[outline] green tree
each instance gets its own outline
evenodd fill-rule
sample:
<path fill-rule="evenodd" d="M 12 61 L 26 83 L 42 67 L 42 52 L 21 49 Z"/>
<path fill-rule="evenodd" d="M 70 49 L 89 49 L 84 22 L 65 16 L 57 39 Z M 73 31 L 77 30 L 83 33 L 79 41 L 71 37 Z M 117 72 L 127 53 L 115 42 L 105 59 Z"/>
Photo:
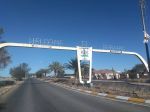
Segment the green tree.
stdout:
<path fill-rule="evenodd" d="M 81 61 L 81 72 L 82 76 L 86 78 L 89 74 L 89 62 L 87 61 Z"/>
<path fill-rule="evenodd" d="M 35 74 L 37 78 L 42 78 L 43 76 L 43 70 L 41 69 L 39 70 L 38 70 Z"/>
<path fill-rule="evenodd" d="M 57 77 L 58 76 L 62 76 L 64 73 L 64 69 L 63 65 L 56 61 L 52 63 L 49 65 L 50 72 L 51 71 L 53 71 L 55 76 Z"/>
<path fill-rule="evenodd" d="M 68 60 L 70 61 L 66 64 L 65 65 L 66 68 L 74 71 L 74 76 L 75 74 L 76 80 L 79 76 L 78 71 L 78 62 L 76 57 L 75 59 Z M 82 76 L 85 76 L 89 74 L 89 63 L 85 61 L 81 61 L 81 72 Z"/>
<path fill-rule="evenodd" d="M 92 76 L 96 75 L 95 74 L 95 70 L 96 69 L 92 68 Z"/>
<path fill-rule="evenodd" d="M 21 64 L 16 67 L 10 69 L 10 73 L 13 78 L 16 78 L 16 80 L 22 80 L 22 78 L 26 77 L 28 74 L 30 70 L 30 67 L 29 69 L 28 64 L 24 63 Z"/>
<path fill-rule="evenodd" d="M 137 73 L 142 74 L 147 73 L 147 71 L 144 65 L 145 64 L 137 64 L 130 70 L 129 70 L 125 72 L 128 73 L 131 79 L 132 78 L 136 78 L 137 77 Z"/>
<path fill-rule="evenodd" d="M 0 48 L 0 69 L 2 69 L 6 67 L 11 61 L 11 58 L 9 54 L 5 48 Z"/>
<path fill-rule="evenodd" d="M 136 73 L 143 73 L 147 72 L 146 68 L 145 68 L 144 64 L 136 64 L 132 69 L 133 71 L 134 69 Z"/>
<path fill-rule="evenodd" d="M 45 78 L 47 74 L 51 72 L 50 71 L 49 69 L 43 69 L 41 70 L 43 71 Z"/>
<path fill-rule="evenodd" d="M 65 68 L 69 69 L 74 71 L 74 74 L 77 79 L 78 77 L 78 65 L 77 58 L 73 59 L 69 60 L 69 61 L 66 65 L 65 63 Z"/>
<path fill-rule="evenodd" d="M 49 69 L 40 69 L 37 73 L 38 76 L 39 74 L 39 77 L 44 76 L 46 77 L 47 73 L 51 72 L 50 71 Z"/>
<path fill-rule="evenodd" d="M 116 70 L 115 72 L 114 68 L 112 68 L 113 75 L 113 79 L 116 80 L 117 79 L 116 76 Z"/>
<path fill-rule="evenodd" d="M 11 61 L 11 58 L 9 54 L 5 48 L 0 48 L 0 69 L 2 69 L 6 67 Z M 2 28 L 0 28 L 0 40 L 2 37 L 1 36 L 4 32 Z M 1 41 L 0 41 L 1 44 L 3 42 Z"/>

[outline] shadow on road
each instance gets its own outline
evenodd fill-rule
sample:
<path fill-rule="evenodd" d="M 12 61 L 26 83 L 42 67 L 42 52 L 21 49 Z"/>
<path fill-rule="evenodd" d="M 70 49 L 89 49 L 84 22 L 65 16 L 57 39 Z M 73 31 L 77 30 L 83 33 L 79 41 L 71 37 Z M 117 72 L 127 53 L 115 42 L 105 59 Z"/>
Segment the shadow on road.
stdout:
<path fill-rule="evenodd" d="M 7 104 L 5 103 L 0 103 L 0 111 L 7 108 Z"/>
<path fill-rule="evenodd" d="M 23 85 L 29 84 L 34 85 L 47 85 L 49 83 L 41 81 L 39 82 L 38 80 L 38 82 L 35 80 L 28 79 L 28 81 L 27 79 Z"/>

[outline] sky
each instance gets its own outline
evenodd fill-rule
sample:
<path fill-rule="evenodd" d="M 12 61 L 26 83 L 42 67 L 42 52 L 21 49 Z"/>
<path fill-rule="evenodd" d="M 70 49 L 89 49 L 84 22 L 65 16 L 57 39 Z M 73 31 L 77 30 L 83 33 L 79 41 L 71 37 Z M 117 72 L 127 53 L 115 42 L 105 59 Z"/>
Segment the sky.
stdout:
<path fill-rule="evenodd" d="M 12 0 L 0 0 L 0 26 L 4 29 L 5 33 L 2 35 L 3 39 L 7 42 L 31 43 L 33 39 L 37 39 L 42 42 L 38 44 L 49 44 L 44 41 L 48 40 L 50 45 L 54 45 L 69 46 L 73 47 L 85 45 L 91 47 L 98 49 L 106 49 L 123 50 L 136 52 L 142 55 L 146 60 L 145 50 L 143 42 L 143 34 L 140 15 L 139 0 Z M 31 72 L 35 72 L 41 68 L 47 68 L 49 64 L 54 61 L 58 61 L 63 64 L 68 62 L 72 58 L 76 57 L 76 52 L 70 51 L 62 51 L 46 49 L 27 48 L 11 47 L 6 48 L 11 56 L 12 62 L 4 69 L 0 71 L 0 76 L 9 76 L 9 69 L 23 62 L 28 63 L 31 68 Z M 130 69 L 136 64 L 141 63 L 138 59 L 133 56 L 123 55 L 110 54 L 96 53 L 93 52 L 93 68 L 98 69 L 114 69 L 117 71 L 124 71 L 124 69 Z M 148 10 L 150 5 L 149 0 L 147 0 L 146 13 L 146 19 L 147 31 L 150 32 L 150 19 Z M 66 72 L 71 73 L 69 70 Z"/>

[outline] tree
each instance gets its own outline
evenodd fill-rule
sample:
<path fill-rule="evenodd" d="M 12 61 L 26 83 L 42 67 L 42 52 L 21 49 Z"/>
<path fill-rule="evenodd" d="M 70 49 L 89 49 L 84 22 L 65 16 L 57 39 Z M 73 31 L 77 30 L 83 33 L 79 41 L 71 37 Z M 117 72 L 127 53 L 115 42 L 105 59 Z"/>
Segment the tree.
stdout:
<path fill-rule="evenodd" d="M 77 79 L 78 77 L 78 65 L 77 58 L 73 59 L 71 59 L 65 66 L 65 68 L 69 69 L 74 71 L 74 74 Z"/>
<path fill-rule="evenodd" d="M 96 69 L 92 68 L 92 76 L 96 75 L 95 74 L 95 70 Z"/>
<path fill-rule="evenodd" d="M 41 69 L 39 70 L 38 70 L 35 74 L 37 78 L 42 78 L 43 76 L 43 70 Z"/>
<path fill-rule="evenodd" d="M 136 78 L 137 77 L 137 73 L 142 74 L 146 73 L 147 71 L 144 65 L 145 64 L 136 64 L 132 69 L 127 71 L 127 72 L 130 76 L 130 78 Z"/>
<path fill-rule="evenodd" d="M 143 73 L 147 72 L 146 68 L 145 68 L 144 64 L 136 64 L 132 69 L 133 71 L 134 69 L 136 73 Z"/>
<path fill-rule="evenodd" d="M 78 70 L 78 63 L 77 58 L 74 59 L 72 59 L 66 64 L 65 65 L 66 68 L 74 71 L 74 74 L 77 79 L 79 77 Z M 85 61 L 81 61 L 81 72 L 82 76 L 85 76 L 89 74 L 89 63 Z"/>
<path fill-rule="evenodd" d="M 6 67 L 11 61 L 11 58 L 9 54 L 5 48 L 0 48 L 0 69 L 2 69 Z M 2 28 L 0 28 L 0 40 L 1 38 L 1 36 L 4 32 Z M 1 41 L 0 42 L 1 44 Z"/>
<path fill-rule="evenodd" d="M 0 48 L 0 69 L 2 69 L 6 67 L 11 61 L 11 58 L 9 54 L 5 48 Z"/>
<path fill-rule="evenodd" d="M 87 77 L 89 74 L 89 65 L 88 61 L 81 61 L 81 73 L 83 77 L 87 78 Z"/>
<path fill-rule="evenodd" d="M 58 69 L 57 77 L 61 77 L 59 78 L 64 77 L 64 73 L 65 73 L 63 65 L 59 71 Z"/>
<path fill-rule="evenodd" d="M 49 66 L 50 71 L 53 71 L 55 76 L 58 77 L 56 76 L 60 76 L 64 74 L 64 69 L 63 65 L 62 65 L 58 62 L 56 61 L 51 64 Z"/>
<path fill-rule="evenodd" d="M 39 78 L 45 76 L 45 78 L 48 72 L 49 74 L 50 70 L 48 69 L 41 69 L 36 72 L 36 76 Z"/>
<path fill-rule="evenodd" d="M 46 76 L 50 71 L 49 69 L 42 69 L 42 73 L 43 71 L 45 78 Z"/>
<path fill-rule="evenodd" d="M 24 63 L 21 64 L 16 67 L 10 69 L 10 73 L 13 78 L 16 78 L 16 80 L 22 80 L 22 78 L 26 77 L 28 74 L 30 70 L 30 67 L 29 69 L 28 64 Z"/>
<path fill-rule="evenodd" d="M 112 69 L 113 75 L 113 79 L 116 80 L 117 78 L 116 77 L 116 73 L 113 67 Z"/>

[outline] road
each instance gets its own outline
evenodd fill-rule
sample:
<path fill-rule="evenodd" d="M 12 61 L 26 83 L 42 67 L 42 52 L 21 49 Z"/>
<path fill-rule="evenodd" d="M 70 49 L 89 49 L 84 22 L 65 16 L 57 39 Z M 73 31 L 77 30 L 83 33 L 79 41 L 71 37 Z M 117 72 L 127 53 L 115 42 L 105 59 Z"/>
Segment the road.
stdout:
<path fill-rule="evenodd" d="M 149 112 L 150 108 L 150 107 L 147 107 L 139 105 L 128 103 L 110 100 L 102 97 L 98 97 L 85 94 L 69 90 L 56 86 L 55 85 L 40 81 L 36 79 L 28 79 L 17 89 L 10 95 L 8 97 L 6 101 L 3 105 L 0 106 L 0 112 Z"/>

